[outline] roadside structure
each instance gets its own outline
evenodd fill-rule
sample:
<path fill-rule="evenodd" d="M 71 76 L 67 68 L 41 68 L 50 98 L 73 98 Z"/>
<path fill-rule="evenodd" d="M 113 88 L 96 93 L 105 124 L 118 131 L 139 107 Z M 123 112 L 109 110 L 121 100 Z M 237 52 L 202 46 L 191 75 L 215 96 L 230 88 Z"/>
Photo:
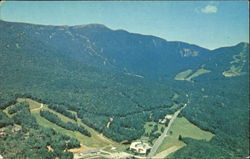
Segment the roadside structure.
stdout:
<path fill-rule="evenodd" d="M 169 122 L 168 121 L 172 119 L 173 116 L 168 114 L 163 118 L 165 119 L 159 119 L 159 121 L 157 121 L 161 124 L 165 124 Z"/>
<path fill-rule="evenodd" d="M 150 151 L 150 149 L 153 147 L 149 146 L 150 145 L 146 142 L 142 141 L 135 141 L 137 142 L 132 142 L 130 146 L 130 150 L 140 154 L 145 154 Z"/>
<path fill-rule="evenodd" d="M 171 120 L 173 116 L 168 114 L 168 115 L 165 116 L 165 119 Z"/>

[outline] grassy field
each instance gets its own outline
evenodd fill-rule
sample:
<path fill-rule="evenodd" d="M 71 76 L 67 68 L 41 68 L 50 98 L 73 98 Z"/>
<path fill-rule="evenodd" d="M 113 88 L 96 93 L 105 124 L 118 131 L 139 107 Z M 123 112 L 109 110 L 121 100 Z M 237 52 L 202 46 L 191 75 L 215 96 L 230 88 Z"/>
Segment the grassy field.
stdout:
<path fill-rule="evenodd" d="M 204 74 L 211 72 L 212 71 L 202 68 L 200 69 L 197 70 L 197 71 L 187 78 L 186 79 L 186 80 L 191 81 L 192 79 L 201 75 Z"/>
<path fill-rule="evenodd" d="M 35 113 L 31 113 L 36 117 L 38 123 L 42 126 L 55 129 L 57 131 L 61 133 L 77 139 L 81 142 L 80 143 L 89 147 L 103 147 L 109 145 L 113 145 L 118 146 L 119 144 L 114 142 L 109 139 L 108 139 L 94 130 L 78 120 L 78 124 L 82 125 L 91 133 L 91 137 L 88 137 L 76 131 L 73 131 L 67 130 L 58 126 L 57 125 L 50 122 L 43 118 L 39 115 L 39 112 L 33 112 Z M 60 114 L 46 107 L 45 107 L 42 109 L 48 110 L 52 112 L 62 119 L 62 120 L 66 122 L 69 121 L 75 123 L 77 122 Z"/>
<path fill-rule="evenodd" d="M 186 79 L 192 72 L 192 70 L 190 69 L 187 70 L 179 73 L 175 76 L 175 80 L 186 80 Z"/>
<path fill-rule="evenodd" d="M 193 74 L 191 69 L 189 69 L 187 70 L 179 73 L 176 75 L 175 80 L 183 80 L 192 81 L 192 79 L 201 75 L 204 74 L 211 72 L 212 71 L 202 68 L 201 68 L 197 70 L 196 70 Z"/>
<path fill-rule="evenodd" d="M 40 103 L 28 98 L 19 98 L 18 97 L 17 102 L 25 102 L 29 103 L 30 110 L 37 109 L 41 107 L 41 103 Z"/>
<path fill-rule="evenodd" d="M 75 121 L 55 111 L 48 108 L 46 104 L 40 105 L 42 104 L 38 102 L 28 98 L 19 98 L 18 97 L 17 102 L 25 102 L 29 103 L 29 107 L 31 111 L 31 113 L 36 119 L 39 125 L 44 126 L 42 127 L 52 128 L 58 132 L 70 136 L 70 137 L 78 139 L 81 144 L 88 147 L 99 148 L 109 145 L 118 148 L 116 149 L 123 148 L 123 146 L 122 145 L 111 140 L 105 137 L 101 134 L 97 132 L 93 129 L 89 127 L 85 124 L 81 122 L 79 118 Z M 73 131 L 67 130 L 51 122 L 40 116 L 40 111 L 43 110 L 47 110 L 55 114 L 64 121 L 67 122 L 69 121 L 75 123 L 77 122 L 78 124 L 82 125 L 91 133 L 91 137 L 88 137 L 76 131 Z M 77 113 L 72 111 L 70 111 L 75 114 Z M 5 110 L 7 112 L 9 108 Z"/>
<path fill-rule="evenodd" d="M 176 118 L 176 119 L 173 124 L 168 133 L 168 138 L 167 136 L 158 150 L 157 153 L 159 153 L 170 148 L 177 147 L 179 149 L 184 146 L 185 146 L 185 143 L 181 141 L 178 140 L 179 135 L 181 135 L 183 137 L 187 137 L 195 139 L 201 139 L 209 141 L 209 140 L 215 135 L 211 133 L 206 131 L 201 130 L 200 128 L 189 122 L 186 118 L 182 117 L 183 118 Z M 170 131 L 172 131 L 172 134 L 170 134 Z"/>
<path fill-rule="evenodd" d="M 51 128 L 52 128 L 58 132 L 59 132 L 66 135 L 71 137 L 74 138 L 78 139 L 80 143 L 89 147 L 101 147 L 105 146 L 110 143 L 104 142 L 101 140 L 99 140 L 93 136 L 94 137 L 89 137 L 85 136 L 80 133 L 76 131 L 72 131 L 64 129 L 65 128 L 60 127 L 53 123 L 43 118 L 38 114 L 40 113 L 33 113 L 36 119 L 39 124 L 40 125 L 44 127 Z"/>

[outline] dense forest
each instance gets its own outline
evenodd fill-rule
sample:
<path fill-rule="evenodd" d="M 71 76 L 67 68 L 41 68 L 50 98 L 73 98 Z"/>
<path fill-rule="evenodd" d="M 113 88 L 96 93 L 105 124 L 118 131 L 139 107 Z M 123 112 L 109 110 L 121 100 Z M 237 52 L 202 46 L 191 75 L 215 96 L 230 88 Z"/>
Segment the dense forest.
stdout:
<path fill-rule="evenodd" d="M 28 104 L 23 102 L 11 106 L 9 110 L 13 116 L 9 118 L 3 111 L 3 109 L 0 110 L 0 127 L 4 132 L 5 135 L 0 136 L 0 154 L 5 158 L 13 159 L 20 158 L 30 158 L 32 155 L 32 158 L 39 158 L 43 159 L 48 158 L 55 158 L 57 157 L 66 159 L 73 158 L 73 154 L 70 152 L 64 151 L 71 148 L 80 147 L 80 143 L 75 139 L 59 133 L 52 129 L 45 128 L 38 125 L 35 118 L 33 117 L 29 111 Z M 53 151 L 49 151 L 47 147 L 51 147 Z"/>
<path fill-rule="evenodd" d="M 56 111 L 57 112 L 63 114 L 64 116 L 68 116 L 67 117 L 76 121 L 77 119 L 75 115 L 73 113 L 69 112 L 65 106 L 56 104 L 52 104 L 48 105 L 49 108 Z"/>
<path fill-rule="evenodd" d="M 24 102 L 23 102 L 13 105 L 9 110 L 8 108 L 8 113 L 11 114 L 13 114 L 21 110 L 28 110 L 29 112 L 29 107 L 28 103 Z"/>
<path fill-rule="evenodd" d="M 174 158 L 183 158 L 187 155 L 196 158 L 234 158 L 234 155 L 238 157 L 243 158 L 247 156 L 249 152 L 249 143 L 247 139 L 249 138 L 249 110 L 247 106 L 249 102 L 248 95 L 246 92 L 249 92 L 248 86 L 248 76 L 242 76 L 240 77 L 236 77 L 233 79 L 229 79 L 221 81 L 211 82 L 209 84 L 201 83 L 194 86 L 196 88 L 190 88 L 191 93 L 190 106 L 183 110 L 182 115 L 186 117 L 190 121 L 204 130 L 210 131 L 216 135 L 209 142 L 203 141 L 199 141 L 190 139 L 186 139 L 183 141 L 189 145 L 174 153 Z"/>

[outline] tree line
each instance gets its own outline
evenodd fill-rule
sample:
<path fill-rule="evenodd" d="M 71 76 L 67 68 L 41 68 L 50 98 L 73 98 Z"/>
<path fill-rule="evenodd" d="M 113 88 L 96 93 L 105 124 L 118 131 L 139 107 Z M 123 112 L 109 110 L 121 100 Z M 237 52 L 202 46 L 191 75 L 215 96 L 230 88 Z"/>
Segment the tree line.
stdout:
<path fill-rule="evenodd" d="M 78 131 L 84 135 L 90 137 L 91 137 L 91 135 L 83 126 L 75 124 L 76 123 L 68 122 L 64 122 L 55 114 L 51 112 L 46 110 L 42 110 L 41 112 L 40 110 L 40 115 L 51 122 L 54 123 L 59 126 L 68 130 L 74 131 Z"/>

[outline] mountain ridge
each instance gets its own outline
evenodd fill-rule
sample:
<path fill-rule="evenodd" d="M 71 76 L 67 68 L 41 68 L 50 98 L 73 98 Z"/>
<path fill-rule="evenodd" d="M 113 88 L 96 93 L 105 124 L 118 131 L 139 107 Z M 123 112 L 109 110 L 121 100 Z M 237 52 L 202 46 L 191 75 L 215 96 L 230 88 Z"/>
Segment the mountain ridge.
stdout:
<path fill-rule="evenodd" d="M 149 77 L 155 77 L 159 79 L 166 78 L 174 78 L 174 75 L 168 76 L 171 74 L 177 74 L 182 70 L 188 69 L 189 66 L 198 68 L 202 64 L 207 63 L 206 61 L 212 53 L 224 48 L 212 50 L 205 49 L 195 45 L 191 45 L 187 43 L 167 41 L 157 37 L 144 35 L 140 34 L 130 33 L 126 31 L 116 30 L 112 30 L 103 25 L 101 25 L 101 30 L 90 26 L 100 26 L 99 24 L 88 25 L 78 28 L 67 26 L 68 27 L 53 26 L 35 25 L 23 23 L 6 22 L 2 21 L 3 24 L 7 24 L 7 27 L 14 28 L 19 29 L 20 34 L 25 33 L 32 37 L 39 39 L 54 47 L 66 56 L 70 56 L 89 65 L 96 66 L 107 69 L 131 73 Z M 230 47 L 224 47 L 229 49 L 245 43 L 240 43 Z M 173 66 L 174 64 L 176 67 L 170 70 L 168 68 Z"/>
<path fill-rule="evenodd" d="M 4 22 L 0 22 L 7 27 L 4 29 L 17 32 L 20 36 L 24 33 L 33 38 L 39 39 L 39 40 L 61 52 L 62 55 L 70 57 L 83 62 L 89 65 L 115 71 L 136 74 L 151 78 L 157 79 L 174 78 L 174 76 L 185 69 L 194 68 L 198 69 L 202 65 L 207 63 L 210 58 L 218 60 L 213 53 L 219 50 L 241 47 L 244 43 L 240 43 L 234 46 L 210 50 L 189 43 L 174 41 L 168 41 L 154 36 L 132 33 L 122 30 L 112 30 L 103 25 L 98 24 L 94 24 L 75 26 L 57 26 L 35 25 L 24 23 Z"/>
<path fill-rule="evenodd" d="M 213 49 L 209 49 L 205 47 L 200 46 L 196 44 L 187 42 L 179 41 L 178 40 L 168 41 L 167 39 L 159 37 L 154 35 L 138 33 L 130 32 L 126 30 L 122 29 L 112 29 L 104 24 L 98 23 L 81 24 L 71 25 L 59 25 L 45 24 L 41 24 L 29 22 L 17 22 L 4 20 L 0 19 L 0 22 L 13 23 L 17 23 L 21 24 L 30 25 L 43 26 L 56 27 L 77 28 L 81 28 L 93 26 L 98 26 L 102 28 L 105 28 L 109 30 L 116 31 L 122 31 L 134 34 L 146 36 L 150 36 L 165 40 L 165 41 L 172 42 L 178 42 L 185 43 L 190 45 L 194 45 L 211 51 L 214 50 L 221 48 L 228 47 L 236 46 L 237 45 L 243 43 L 245 43 L 249 45 L 249 42 L 246 42 L 242 41 L 237 43 L 233 45 L 229 45 Z"/>

